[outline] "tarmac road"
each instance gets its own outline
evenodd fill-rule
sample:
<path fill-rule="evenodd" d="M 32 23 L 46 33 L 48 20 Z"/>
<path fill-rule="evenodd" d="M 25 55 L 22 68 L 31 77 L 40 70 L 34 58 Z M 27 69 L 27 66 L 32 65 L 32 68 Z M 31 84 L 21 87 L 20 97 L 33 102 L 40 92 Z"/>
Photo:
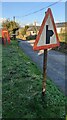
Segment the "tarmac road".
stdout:
<path fill-rule="evenodd" d="M 66 77 L 65 73 L 66 73 L 65 69 L 67 65 L 65 63 L 65 58 L 67 58 L 67 56 L 66 56 L 63 54 L 59 52 L 57 52 L 53 50 L 49 50 L 48 52 L 47 65 L 47 75 L 57 86 L 63 93 L 67 95 L 67 92 L 65 88 L 67 87 L 65 87 L 66 85 L 65 86 L 66 81 L 65 83 L 66 80 L 65 77 L 66 79 L 65 75 Z M 25 53 L 26 54 L 30 57 L 32 61 L 36 63 L 36 64 L 40 69 L 43 73 L 43 50 L 41 51 L 33 51 L 32 47 L 34 42 L 35 41 L 23 41 L 19 40 L 19 45 L 21 48 Z"/>

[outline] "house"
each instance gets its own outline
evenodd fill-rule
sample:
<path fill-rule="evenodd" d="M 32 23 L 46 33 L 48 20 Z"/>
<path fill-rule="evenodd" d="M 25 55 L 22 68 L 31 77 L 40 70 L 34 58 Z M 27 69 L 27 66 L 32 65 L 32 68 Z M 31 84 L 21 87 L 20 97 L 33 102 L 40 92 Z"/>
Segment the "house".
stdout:
<path fill-rule="evenodd" d="M 61 33 L 65 33 L 67 24 L 67 22 L 62 22 L 60 23 L 56 23 L 57 32 L 58 34 Z"/>
<path fill-rule="evenodd" d="M 37 35 L 39 31 L 40 27 L 41 26 L 36 26 L 32 25 L 31 27 L 30 25 L 26 32 L 27 37 L 28 36 L 33 35 Z"/>
<path fill-rule="evenodd" d="M 23 36 L 22 37 L 21 32 L 22 28 L 21 27 L 18 31 L 19 33 L 19 37 L 25 40 L 27 40 L 25 39 L 29 36 L 33 36 L 33 37 L 37 35 L 39 31 L 40 27 L 40 26 L 35 24 L 33 25 L 29 25 L 29 28 L 27 30 L 25 35 Z M 61 33 L 65 33 L 66 29 L 66 27 L 65 27 L 67 24 L 67 22 L 63 22 L 61 23 L 56 23 L 57 32 L 58 34 Z"/>
<path fill-rule="evenodd" d="M 35 35 L 38 34 L 40 27 L 41 26 L 37 26 L 34 25 L 30 26 L 29 25 L 29 29 L 28 27 L 26 34 L 27 36 L 31 35 Z M 60 31 L 61 33 L 65 33 L 67 22 L 63 22 L 59 23 L 56 23 L 57 32 L 59 35 Z"/>

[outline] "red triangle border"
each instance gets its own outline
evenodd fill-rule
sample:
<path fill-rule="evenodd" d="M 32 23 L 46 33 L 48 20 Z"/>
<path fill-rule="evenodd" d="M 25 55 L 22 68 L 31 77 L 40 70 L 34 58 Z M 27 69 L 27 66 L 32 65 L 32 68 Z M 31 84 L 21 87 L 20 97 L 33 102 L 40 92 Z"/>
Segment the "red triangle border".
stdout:
<path fill-rule="evenodd" d="M 56 28 L 53 17 L 52 13 L 50 8 L 49 7 L 46 13 L 45 17 L 43 21 L 38 34 L 34 43 L 33 50 L 38 50 L 47 49 L 59 46 L 60 45 L 58 36 Z M 37 46 L 39 40 L 43 30 L 46 22 L 49 15 L 50 14 L 51 19 L 53 26 L 55 34 L 57 39 L 57 43 L 56 44 L 52 44 L 41 46 Z"/>

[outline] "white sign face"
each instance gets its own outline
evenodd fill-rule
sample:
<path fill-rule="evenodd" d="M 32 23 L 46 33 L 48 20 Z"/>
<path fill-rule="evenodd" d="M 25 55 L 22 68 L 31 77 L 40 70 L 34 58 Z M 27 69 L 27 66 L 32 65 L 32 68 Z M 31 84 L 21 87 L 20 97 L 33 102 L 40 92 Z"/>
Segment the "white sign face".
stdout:
<path fill-rule="evenodd" d="M 47 44 L 46 43 L 46 36 L 47 38 L 46 34 L 47 30 L 46 32 L 46 25 L 48 25 L 48 30 L 52 30 L 54 33 L 54 30 L 52 22 L 50 17 L 50 13 L 46 22 L 43 30 L 37 45 L 38 46 L 49 45 Z M 57 42 L 56 36 L 55 33 L 50 37 L 50 43 L 48 44 L 56 44 Z"/>
<path fill-rule="evenodd" d="M 58 46 L 59 46 L 59 41 L 57 33 L 56 28 L 52 14 L 51 9 L 49 8 L 46 13 L 45 17 L 40 28 L 38 35 L 35 41 L 33 49 L 36 50 L 47 49 L 52 48 Z"/>

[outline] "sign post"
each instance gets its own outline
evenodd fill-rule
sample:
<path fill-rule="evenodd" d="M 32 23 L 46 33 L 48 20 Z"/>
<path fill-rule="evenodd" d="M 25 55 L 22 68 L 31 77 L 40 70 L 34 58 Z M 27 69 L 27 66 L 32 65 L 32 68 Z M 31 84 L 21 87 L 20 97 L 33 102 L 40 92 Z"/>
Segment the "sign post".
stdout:
<path fill-rule="evenodd" d="M 52 13 L 50 8 L 49 7 L 46 13 L 45 17 L 43 21 L 38 34 L 36 39 L 34 43 L 33 50 L 44 50 L 44 54 L 43 65 L 43 78 L 42 91 L 43 97 L 45 95 L 46 85 L 46 77 L 47 63 L 47 49 L 59 46 L 60 44 L 59 45 L 59 40 L 56 28 L 53 17 Z"/>
<path fill-rule="evenodd" d="M 47 50 L 48 49 L 44 50 L 43 59 L 43 76 L 42 89 L 42 95 L 44 96 L 45 95 L 46 87 L 46 76 L 47 64 Z M 46 12 L 45 13 L 46 15 Z"/>
<path fill-rule="evenodd" d="M 47 64 L 47 50 L 48 49 L 44 50 L 43 61 L 43 77 L 42 90 L 42 95 L 44 96 L 45 95 L 46 87 L 46 76 Z"/>

